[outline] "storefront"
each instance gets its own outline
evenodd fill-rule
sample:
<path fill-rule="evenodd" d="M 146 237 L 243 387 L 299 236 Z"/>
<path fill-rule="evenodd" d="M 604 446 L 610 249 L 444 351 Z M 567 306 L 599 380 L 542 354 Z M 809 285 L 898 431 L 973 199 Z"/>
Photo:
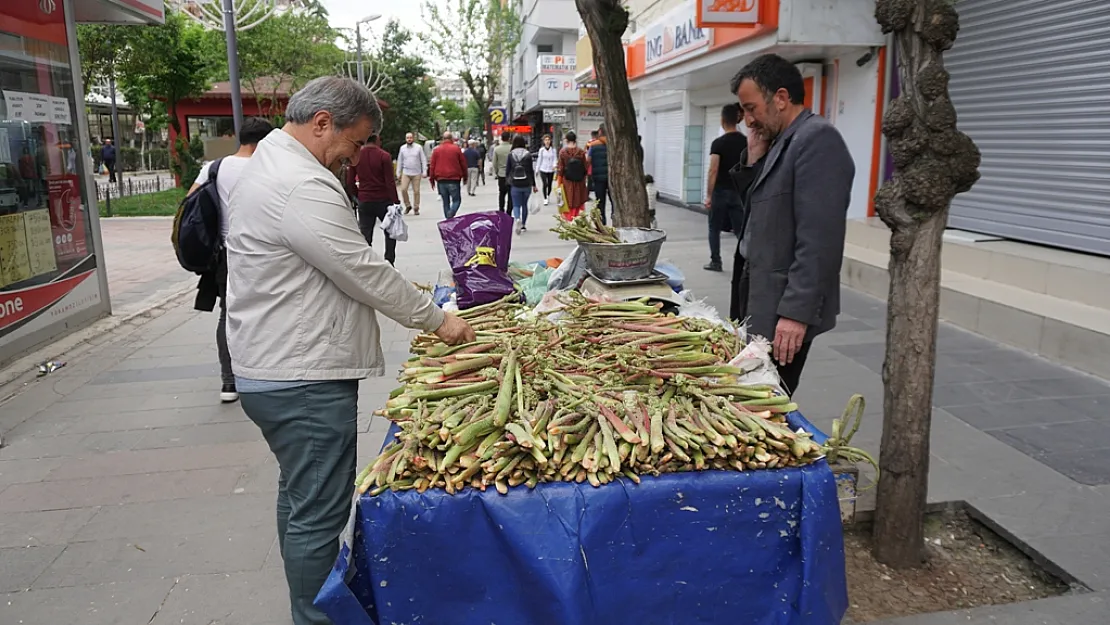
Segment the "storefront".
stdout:
<path fill-rule="evenodd" d="M 881 118 L 885 66 L 884 38 L 873 18 L 875 0 L 757 0 L 729 4 L 729 8 L 704 0 L 685 0 L 659 13 L 655 2 L 632 3 L 632 13 L 652 8 L 651 19 L 631 34 L 626 53 L 626 64 L 643 140 L 645 172 L 654 176 L 656 187 L 663 199 L 680 204 L 703 203 L 710 143 L 720 134 L 720 107 L 737 99 L 729 90 L 730 79 L 744 64 L 763 53 L 777 53 L 797 63 L 805 78 L 808 106 L 838 126 L 853 156 L 857 170 L 849 216 L 862 217 L 868 215 L 879 172 L 877 120 Z M 576 74 L 580 83 L 591 77 L 593 69 L 580 65 Z"/>
<path fill-rule="evenodd" d="M 1079 0 L 1065 3 L 1043 2 L 1000 3 L 987 0 L 960 0 L 961 29 L 954 48 L 945 54 L 945 64 L 951 74 L 950 93 L 959 117 L 959 127 L 975 141 L 982 153 L 981 178 L 971 190 L 954 198 L 949 223 L 951 227 L 1096 254 L 1110 256 L 1110 44 L 1110 4 L 1104 0 Z"/>
<path fill-rule="evenodd" d="M 110 312 L 100 233 L 91 181 L 88 132 L 76 39 L 76 21 L 150 23 L 164 20 L 162 0 L 5 0 L 0 3 L 0 259 L 0 364 L 12 360 L 28 348 L 76 329 Z"/>

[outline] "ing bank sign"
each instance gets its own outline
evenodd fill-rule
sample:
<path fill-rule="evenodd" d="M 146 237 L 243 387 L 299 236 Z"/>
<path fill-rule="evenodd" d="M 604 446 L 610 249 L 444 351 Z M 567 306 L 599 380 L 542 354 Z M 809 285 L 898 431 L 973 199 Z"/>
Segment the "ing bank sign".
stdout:
<path fill-rule="evenodd" d="M 712 38 L 712 29 L 697 27 L 697 3 L 688 2 L 671 11 L 647 28 L 645 35 L 645 60 L 644 65 L 646 72 L 680 57 L 688 57 L 703 53 L 709 49 Z"/>

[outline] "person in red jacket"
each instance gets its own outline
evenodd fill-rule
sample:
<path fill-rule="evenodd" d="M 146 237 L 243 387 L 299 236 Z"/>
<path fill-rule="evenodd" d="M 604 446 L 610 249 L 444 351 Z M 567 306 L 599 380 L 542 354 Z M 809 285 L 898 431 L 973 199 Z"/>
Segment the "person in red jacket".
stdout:
<path fill-rule="evenodd" d="M 400 204 L 395 180 L 393 163 L 391 155 L 381 148 L 380 137 L 374 133 L 361 149 L 357 163 L 347 168 L 347 188 L 352 193 L 357 190 L 359 228 L 368 244 L 372 246 L 376 222 L 384 219 L 390 206 Z M 396 241 L 383 231 L 385 238 L 385 259 L 391 264 L 395 264 L 396 254 Z"/>
<path fill-rule="evenodd" d="M 467 163 L 462 151 L 454 141 L 452 132 L 445 132 L 441 144 L 433 150 L 429 170 L 429 179 L 433 190 L 437 190 L 442 200 L 445 219 L 452 219 L 458 211 L 461 204 L 461 188 L 462 182 L 467 176 Z"/>

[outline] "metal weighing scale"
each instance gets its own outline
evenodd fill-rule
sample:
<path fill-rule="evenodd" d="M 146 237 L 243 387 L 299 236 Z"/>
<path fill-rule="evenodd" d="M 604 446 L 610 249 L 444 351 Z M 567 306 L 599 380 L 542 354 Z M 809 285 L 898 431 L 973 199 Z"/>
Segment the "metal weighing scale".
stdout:
<path fill-rule="evenodd" d="M 676 307 L 684 303 L 668 284 L 666 275 L 654 270 L 650 276 L 641 279 L 617 281 L 598 278 L 591 270 L 588 269 L 579 290 L 583 295 L 597 297 L 607 297 L 616 301 L 630 301 L 647 297 L 653 300 L 664 302 L 666 311 L 669 305 Z"/>

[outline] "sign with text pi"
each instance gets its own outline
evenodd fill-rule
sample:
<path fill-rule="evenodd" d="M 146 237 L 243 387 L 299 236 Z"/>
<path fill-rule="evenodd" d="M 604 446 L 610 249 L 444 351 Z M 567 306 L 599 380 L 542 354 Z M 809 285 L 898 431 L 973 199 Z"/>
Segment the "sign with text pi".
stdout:
<path fill-rule="evenodd" d="M 759 23 L 761 0 L 697 0 L 697 26 L 701 28 L 708 28 L 722 26 L 754 25 Z"/>

